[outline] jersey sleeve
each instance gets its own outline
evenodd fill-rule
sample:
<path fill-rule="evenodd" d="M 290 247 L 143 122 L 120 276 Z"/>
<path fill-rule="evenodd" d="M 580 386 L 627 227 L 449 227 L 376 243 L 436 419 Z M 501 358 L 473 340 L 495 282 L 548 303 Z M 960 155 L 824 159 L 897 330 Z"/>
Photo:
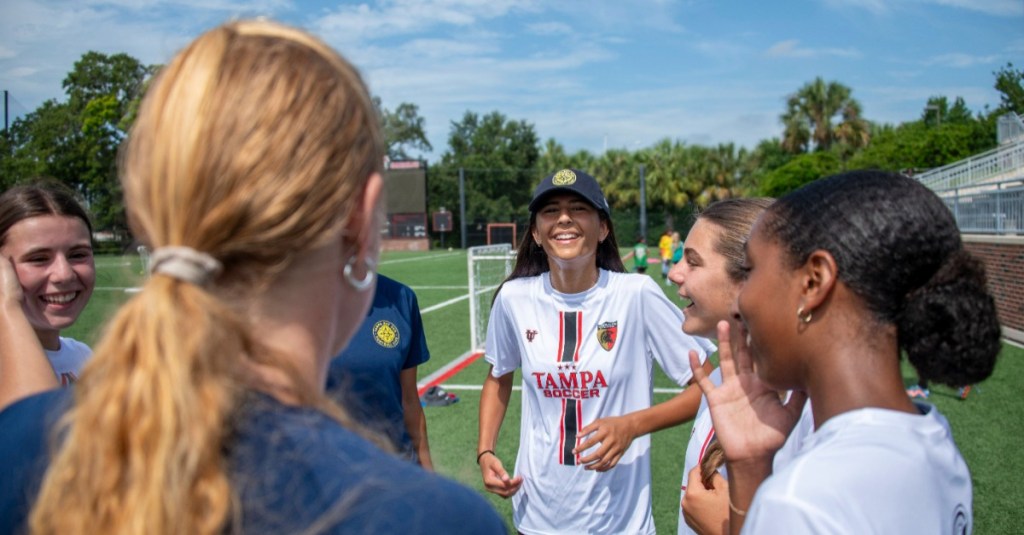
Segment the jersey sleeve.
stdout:
<path fill-rule="evenodd" d="M 430 357 L 430 355 L 425 336 L 418 300 L 414 292 L 409 287 L 403 287 L 407 309 L 408 319 L 410 327 L 410 341 L 405 361 L 402 367 L 404 369 L 415 367 L 428 361 Z"/>
<path fill-rule="evenodd" d="M 521 365 L 520 349 L 515 334 L 515 323 L 508 308 L 507 300 L 502 292 L 499 292 L 492 306 L 488 323 L 485 348 L 485 360 L 493 366 L 491 373 L 493 377 L 500 377 L 513 371 Z M 503 288 L 504 292 L 508 288 Z"/>
<path fill-rule="evenodd" d="M 655 359 L 667 375 L 680 386 L 685 386 L 692 377 L 689 361 L 689 350 L 697 351 L 701 364 L 716 350 L 715 345 L 705 338 L 690 336 L 682 331 L 683 315 L 681 309 L 671 302 L 653 279 L 645 277 L 641 289 L 644 312 L 644 322 L 647 328 L 646 338 L 647 344 Z"/>

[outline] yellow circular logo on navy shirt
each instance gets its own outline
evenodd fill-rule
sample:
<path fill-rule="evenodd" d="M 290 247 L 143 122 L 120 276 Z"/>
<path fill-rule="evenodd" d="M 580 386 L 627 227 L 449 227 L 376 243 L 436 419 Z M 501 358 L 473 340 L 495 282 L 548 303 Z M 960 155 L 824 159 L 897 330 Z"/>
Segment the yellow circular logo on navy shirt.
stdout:
<path fill-rule="evenodd" d="M 566 186 L 575 183 L 576 179 L 576 175 L 572 170 L 568 169 L 564 169 L 555 174 L 552 179 L 552 184 L 555 186 Z"/>
<path fill-rule="evenodd" d="M 375 341 L 381 346 L 387 348 L 393 348 L 397 346 L 400 340 L 400 334 L 398 329 L 392 322 L 385 320 L 381 320 L 376 322 L 372 330 Z"/>

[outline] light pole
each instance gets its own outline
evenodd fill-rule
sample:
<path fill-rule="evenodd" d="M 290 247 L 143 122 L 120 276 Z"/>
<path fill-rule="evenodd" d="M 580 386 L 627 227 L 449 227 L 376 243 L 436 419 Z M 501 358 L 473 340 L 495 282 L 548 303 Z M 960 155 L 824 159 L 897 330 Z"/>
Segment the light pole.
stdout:
<path fill-rule="evenodd" d="M 639 169 L 639 218 L 640 234 L 646 241 L 647 233 L 646 195 L 645 168 L 643 164 L 639 164 Z"/>

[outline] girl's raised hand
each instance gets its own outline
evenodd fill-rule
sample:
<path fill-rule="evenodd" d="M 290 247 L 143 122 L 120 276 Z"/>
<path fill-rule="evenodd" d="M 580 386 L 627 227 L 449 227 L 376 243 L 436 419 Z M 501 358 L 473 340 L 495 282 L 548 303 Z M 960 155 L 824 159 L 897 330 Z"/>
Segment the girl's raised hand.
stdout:
<path fill-rule="evenodd" d="M 794 392 L 787 403 L 783 403 L 779 392 L 768 387 L 755 372 L 743 328 L 739 329 L 734 338 L 730 338 L 730 323 L 722 320 L 717 326 L 722 384 L 716 388 L 701 366 L 696 352 L 690 351 L 691 368 L 698 384 L 707 399 L 716 434 L 722 444 L 728 462 L 770 460 L 776 451 L 781 448 L 800 416 L 806 397 L 803 392 Z"/>

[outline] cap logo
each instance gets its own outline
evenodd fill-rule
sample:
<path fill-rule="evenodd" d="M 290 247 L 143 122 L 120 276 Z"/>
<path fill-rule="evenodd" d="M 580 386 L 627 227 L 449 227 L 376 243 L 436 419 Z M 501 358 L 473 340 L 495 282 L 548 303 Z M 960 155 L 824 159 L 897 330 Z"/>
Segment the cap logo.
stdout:
<path fill-rule="evenodd" d="M 552 178 L 552 186 L 566 186 L 574 184 L 576 181 L 576 175 L 571 169 L 563 169 L 555 174 Z"/>

